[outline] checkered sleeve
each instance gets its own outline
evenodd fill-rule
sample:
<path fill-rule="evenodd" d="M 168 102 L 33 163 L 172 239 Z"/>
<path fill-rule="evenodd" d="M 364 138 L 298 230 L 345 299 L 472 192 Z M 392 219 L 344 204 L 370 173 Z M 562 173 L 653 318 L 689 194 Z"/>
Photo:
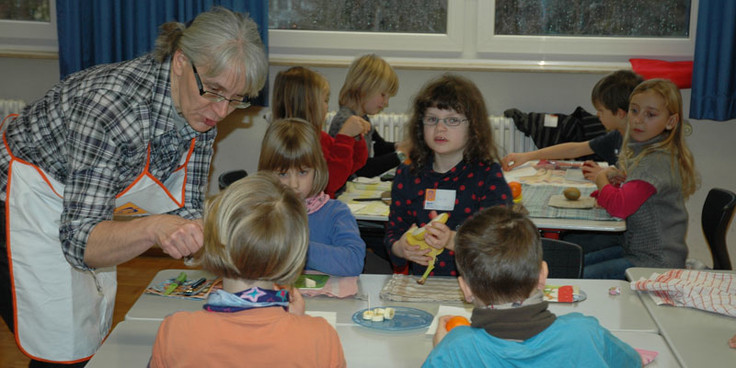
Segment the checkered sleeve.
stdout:
<path fill-rule="evenodd" d="M 88 237 L 92 230 L 99 222 L 112 219 L 115 205 L 115 196 L 123 189 L 122 185 L 125 181 L 124 173 L 138 171 L 143 167 L 137 169 L 131 168 L 131 163 L 145 163 L 146 145 L 135 145 L 128 142 L 145 142 L 144 118 L 140 115 L 141 111 L 110 90 L 97 90 L 79 98 L 74 102 L 69 114 L 65 117 L 68 128 L 67 142 L 68 152 L 68 169 L 64 192 L 64 206 L 61 217 L 60 237 L 65 257 L 72 266 L 83 269 L 87 268 L 84 262 L 84 253 Z"/>

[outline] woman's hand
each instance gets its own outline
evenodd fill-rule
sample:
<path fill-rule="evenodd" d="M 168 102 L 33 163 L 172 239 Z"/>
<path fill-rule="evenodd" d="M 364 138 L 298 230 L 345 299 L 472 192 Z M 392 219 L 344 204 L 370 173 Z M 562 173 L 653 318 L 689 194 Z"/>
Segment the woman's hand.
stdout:
<path fill-rule="evenodd" d="M 371 128 L 371 124 L 367 121 L 360 117 L 356 115 L 351 115 L 345 122 L 341 128 L 338 133 L 352 137 L 365 134 L 369 132 Z"/>
<path fill-rule="evenodd" d="M 426 255 L 431 251 L 429 248 L 422 249 L 417 245 L 413 245 L 409 244 L 406 238 L 410 232 L 417 228 L 416 225 L 413 225 L 408 231 L 404 233 L 400 239 L 393 244 L 391 250 L 394 255 L 424 266 L 428 265 L 432 258 Z"/>
<path fill-rule="evenodd" d="M 175 259 L 179 259 L 190 256 L 197 252 L 203 245 L 203 227 L 201 219 L 190 220 L 174 215 L 158 215 L 149 217 L 152 220 L 151 227 L 155 233 L 155 243 L 159 245 L 163 252 Z"/>

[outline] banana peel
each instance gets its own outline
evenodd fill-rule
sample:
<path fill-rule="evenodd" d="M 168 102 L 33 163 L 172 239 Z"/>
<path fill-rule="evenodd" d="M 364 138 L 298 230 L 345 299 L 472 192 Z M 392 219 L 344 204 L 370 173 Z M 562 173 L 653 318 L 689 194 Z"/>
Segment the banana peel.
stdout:
<path fill-rule="evenodd" d="M 411 245 L 419 246 L 421 250 L 430 248 L 430 252 L 426 254 L 432 258 L 432 259 L 429 263 L 426 270 L 421 279 L 417 280 L 417 283 L 424 284 L 431 271 L 433 270 L 436 260 L 436 256 L 443 252 L 444 248 L 439 249 L 429 246 L 424 239 L 426 231 L 425 227 L 434 222 L 446 223 L 449 217 L 448 213 L 442 213 L 432 219 L 429 223 L 422 227 L 407 231 L 406 241 Z"/>

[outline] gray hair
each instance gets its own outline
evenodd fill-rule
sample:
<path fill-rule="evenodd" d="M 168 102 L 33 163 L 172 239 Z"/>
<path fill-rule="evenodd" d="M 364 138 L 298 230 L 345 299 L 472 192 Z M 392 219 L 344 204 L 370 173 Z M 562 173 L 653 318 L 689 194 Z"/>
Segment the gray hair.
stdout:
<path fill-rule="evenodd" d="M 246 15 L 228 10 L 222 7 L 214 7 L 210 10 L 199 14 L 188 27 L 178 22 L 169 22 L 162 25 L 157 39 L 154 54 L 158 61 L 162 62 L 171 56 L 179 48 L 194 64 L 207 65 L 207 76 L 216 76 L 229 69 L 237 76 L 245 75 L 246 84 L 245 95 L 255 97 L 266 82 L 268 69 L 268 62 L 256 23 Z"/>

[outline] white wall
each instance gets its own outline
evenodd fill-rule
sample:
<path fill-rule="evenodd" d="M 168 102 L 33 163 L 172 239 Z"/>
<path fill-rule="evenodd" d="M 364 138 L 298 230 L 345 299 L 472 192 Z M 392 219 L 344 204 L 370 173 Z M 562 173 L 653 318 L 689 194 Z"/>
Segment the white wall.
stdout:
<path fill-rule="evenodd" d="M 595 111 L 590 102 L 590 89 L 606 73 L 534 72 L 458 72 L 474 81 L 485 96 L 489 112 L 494 115 L 501 115 L 506 108 L 517 108 L 525 112 L 571 113 L 578 105 L 591 112 Z M 709 265 L 713 263 L 702 233 L 700 222 L 702 205 L 708 190 L 713 187 L 721 187 L 736 191 L 736 164 L 732 161 L 736 155 L 736 119 L 726 122 L 702 121 L 692 121 L 693 133 L 687 140 L 696 160 L 696 166 L 702 176 L 702 186 L 689 200 L 687 205 L 690 216 L 688 239 L 691 257 L 702 260 Z M 217 176 L 224 171 L 244 168 L 250 173 L 256 171 L 261 139 L 265 131 L 266 123 L 261 116 L 267 110 L 255 107 L 243 113 L 235 113 L 219 124 L 219 134 L 212 166 L 210 193 L 217 191 Z M 0 99 L 11 98 L 21 98 L 29 102 L 41 96 L 58 78 L 58 65 L 56 60 L 0 58 L 0 80 L 4 86 L 0 89 Z M 391 100 L 386 112 L 406 112 L 414 94 L 428 79 L 444 71 L 399 69 L 400 87 L 398 94 Z M 315 67 L 314 69 L 326 76 L 332 87 L 330 110 L 337 109 L 337 95 L 342 84 L 346 69 L 341 67 Z M 727 236 L 732 263 L 736 266 L 736 225 L 732 225 Z M 689 111 L 690 89 L 682 90 L 685 106 L 685 116 Z M 277 72 L 288 67 L 276 66 L 270 68 L 270 84 Z"/>

